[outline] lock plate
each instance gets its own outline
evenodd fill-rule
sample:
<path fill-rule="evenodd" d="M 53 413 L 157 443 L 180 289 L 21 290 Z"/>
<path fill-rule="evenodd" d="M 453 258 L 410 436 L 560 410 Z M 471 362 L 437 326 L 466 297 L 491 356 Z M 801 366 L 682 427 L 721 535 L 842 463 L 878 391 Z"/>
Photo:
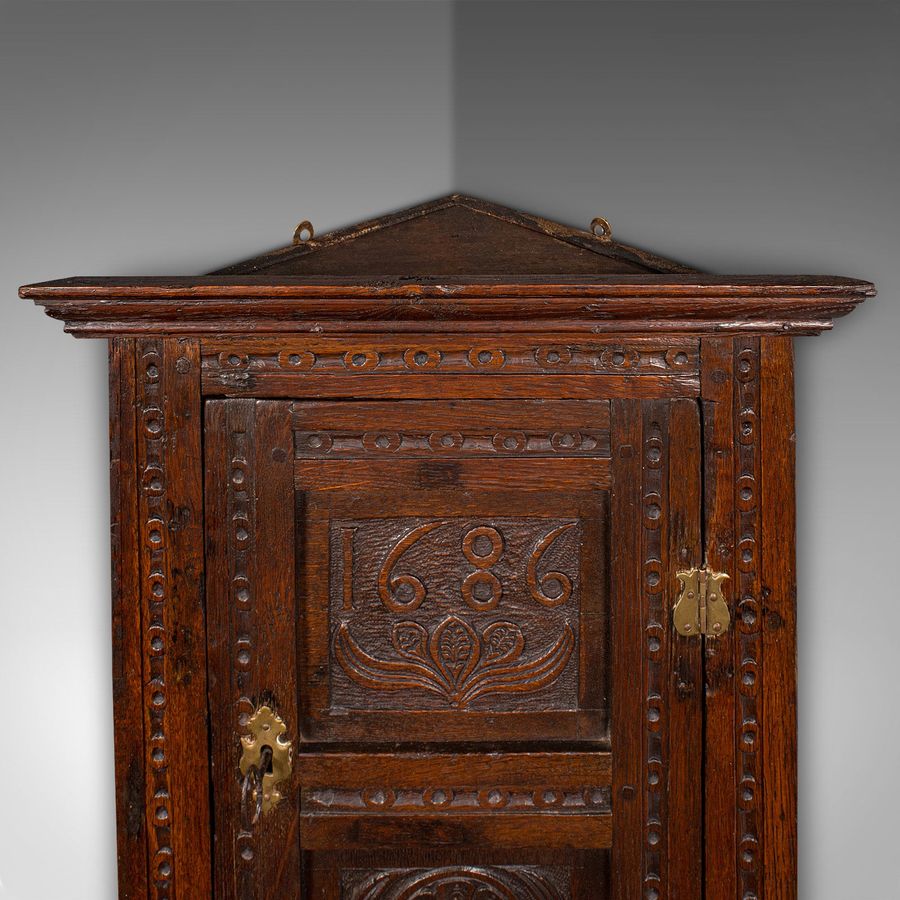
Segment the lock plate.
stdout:
<path fill-rule="evenodd" d="M 242 753 L 240 760 L 240 772 L 245 778 L 254 767 L 259 768 L 263 761 L 263 751 L 265 747 L 271 748 L 271 762 L 261 774 L 261 788 L 255 788 L 254 792 L 261 789 L 262 797 L 260 807 L 262 814 L 267 814 L 284 798 L 277 786 L 290 779 L 292 767 L 292 744 L 286 736 L 287 726 L 281 717 L 268 705 L 262 705 L 252 714 L 247 723 L 247 733 L 241 736 Z"/>
<path fill-rule="evenodd" d="M 676 631 L 683 636 L 718 636 L 727 632 L 731 618 L 729 608 L 723 597 L 723 584 L 730 577 L 726 574 L 714 572 L 706 568 L 693 568 L 675 573 L 680 585 L 680 592 L 673 610 L 673 621 Z"/>

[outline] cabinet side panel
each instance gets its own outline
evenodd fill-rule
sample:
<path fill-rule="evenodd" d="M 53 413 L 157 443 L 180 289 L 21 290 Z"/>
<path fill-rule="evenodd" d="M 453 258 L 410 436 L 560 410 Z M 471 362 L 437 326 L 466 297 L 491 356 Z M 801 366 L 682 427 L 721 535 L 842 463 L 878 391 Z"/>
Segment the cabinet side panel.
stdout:
<path fill-rule="evenodd" d="M 119 897 L 123 900 L 147 900 L 147 836 L 145 822 L 144 732 L 142 710 L 142 637 L 136 470 L 135 396 L 135 340 L 114 339 L 109 342 L 109 413 L 112 589 L 113 695 L 115 731 L 115 759 L 118 878 Z"/>
<path fill-rule="evenodd" d="M 704 666 L 705 697 L 704 750 L 705 765 L 704 836 L 706 898 L 710 900 L 733 900 L 737 895 L 737 879 L 735 855 L 736 840 L 735 753 L 734 737 L 736 726 L 735 703 L 733 691 L 735 621 L 726 635 L 706 640 Z M 705 559 L 709 566 L 730 576 L 727 595 L 731 598 L 732 616 L 736 616 L 734 586 L 734 509 L 733 342 L 731 338 L 708 338 L 701 342 L 702 377 L 701 381 L 704 440 L 704 477 Z"/>
<path fill-rule="evenodd" d="M 761 405 L 763 437 L 762 458 L 763 533 L 765 540 L 762 550 L 762 619 L 765 666 L 762 674 L 763 796 L 764 860 L 763 892 L 767 900 L 792 900 L 797 897 L 797 798 L 795 502 L 794 474 L 795 452 L 793 369 L 792 340 L 785 338 L 761 338 Z"/>
<path fill-rule="evenodd" d="M 206 688 L 206 651 L 204 601 L 202 464 L 199 347 L 195 339 L 145 339 L 138 342 L 135 374 L 138 398 L 138 461 L 144 673 L 145 748 L 149 776 L 146 789 L 151 895 L 155 900 L 181 900 L 210 897 L 210 823 Z"/>

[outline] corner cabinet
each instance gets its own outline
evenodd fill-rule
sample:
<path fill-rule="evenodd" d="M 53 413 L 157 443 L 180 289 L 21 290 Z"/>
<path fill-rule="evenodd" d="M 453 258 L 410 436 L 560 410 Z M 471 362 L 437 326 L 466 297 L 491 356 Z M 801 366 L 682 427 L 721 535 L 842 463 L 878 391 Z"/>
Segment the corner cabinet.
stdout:
<path fill-rule="evenodd" d="M 74 278 L 21 288 L 76 335 L 109 339 L 115 735 L 120 897 L 140 900 L 319 898 L 350 900 L 641 900 L 796 897 L 796 787 L 792 335 L 818 333 L 875 291 L 870 283 L 841 278 L 711 276 L 615 241 L 603 219 L 580 231 L 458 194 L 319 238 L 303 223 L 292 246 L 199 278 Z"/>

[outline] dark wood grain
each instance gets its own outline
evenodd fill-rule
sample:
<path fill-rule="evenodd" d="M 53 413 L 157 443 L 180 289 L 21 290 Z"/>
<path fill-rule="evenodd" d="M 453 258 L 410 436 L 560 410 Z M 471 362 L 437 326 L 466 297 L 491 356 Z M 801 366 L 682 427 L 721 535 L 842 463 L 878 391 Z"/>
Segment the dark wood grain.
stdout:
<path fill-rule="evenodd" d="M 109 403 L 112 599 L 113 695 L 115 726 L 116 805 L 119 896 L 125 900 L 144 900 L 148 897 L 147 834 L 144 761 L 146 740 L 144 729 L 142 692 L 143 676 L 141 603 L 134 601 L 141 593 L 137 473 L 135 463 L 138 450 L 135 417 L 136 390 L 135 377 L 135 341 L 128 339 L 114 339 L 109 346 Z"/>
<path fill-rule="evenodd" d="M 640 505 L 641 540 L 640 560 L 641 564 L 640 594 L 641 616 L 641 747 L 642 777 L 641 787 L 643 834 L 641 881 L 645 892 L 654 891 L 661 895 L 668 894 L 670 885 L 669 872 L 668 837 L 673 825 L 672 812 L 677 817 L 677 804 L 669 786 L 669 736 L 671 732 L 668 657 L 670 638 L 670 615 L 664 573 L 668 571 L 668 525 L 673 512 L 670 505 L 668 470 L 672 452 L 668 404 L 658 401 L 641 404 L 642 426 Z M 680 852 L 689 853 L 689 848 L 684 844 Z"/>
<path fill-rule="evenodd" d="M 520 813 L 504 815 L 489 812 L 460 815 L 451 819 L 420 812 L 408 815 L 384 814 L 372 818 L 302 815 L 300 839 L 303 845 L 310 850 L 342 848 L 355 849 L 401 848 L 410 846 L 433 847 L 488 846 L 492 848 L 516 848 L 529 847 L 571 849 L 608 848 L 612 842 L 612 818 L 609 814 L 570 815 L 550 817 L 541 813 Z"/>
<path fill-rule="evenodd" d="M 614 484 L 618 486 L 611 497 L 612 530 L 616 537 L 611 554 L 612 589 L 611 598 L 613 691 L 612 696 L 612 719 L 614 723 L 613 828 L 612 868 L 616 875 L 613 884 L 613 897 L 617 900 L 639 900 L 642 894 L 643 792 L 641 721 L 637 711 L 642 710 L 642 661 L 641 571 L 635 564 L 640 552 L 640 497 L 642 442 L 642 420 L 640 403 L 616 400 L 611 403 Z"/>
<path fill-rule="evenodd" d="M 582 443 L 558 442 L 546 452 L 566 456 L 588 453 L 592 456 L 609 456 L 609 400 L 578 401 L 525 400 L 513 403 L 470 400 L 463 403 L 393 401 L 389 402 L 297 403 L 291 406 L 293 428 L 300 433 L 346 434 L 403 432 L 412 426 L 421 431 L 464 436 L 479 433 L 492 436 L 491 446 L 482 448 L 478 456 L 506 451 L 511 455 L 528 449 L 519 442 L 507 447 L 501 439 L 499 447 L 493 447 L 493 438 L 498 434 L 520 435 L 526 433 L 565 436 L 584 432 L 603 437 L 598 446 L 584 447 Z M 442 451 L 452 455 L 470 452 L 470 448 L 454 440 L 453 446 L 444 446 Z M 357 455 L 389 449 L 378 446 L 361 445 L 351 448 Z M 298 444 L 297 455 L 308 452 Z M 310 450 L 324 451 L 320 444 Z M 403 452 L 397 446 L 392 452 Z"/>
<path fill-rule="evenodd" d="M 406 481 L 423 489 L 438 489 L 451 487 L 470 492 L 505 489 L 511 484 L 530 485 L 530 489 L 551 492 L 568 490 L 574 477 L 587 490 L 608 489 L 613 486 L 610 459 L 586 457 L 566 458 L 565 472 L 558 472 L 546 457 L 528 457 L 502 456 L 502 465 L 498 465 L 496 456 L 467 457 L 465 467 L 444 455 L 432 459 L 418 457 L 406 458 L 377 453 L 362 465 L 348 466 L 345 460 L 330 458 L 300 458 L 295 463 L 295 484 L 300 491 L 315 483 L 320 491 L 335 491 L 351 489 L 382 495 L 393 490 L 399 481 Z"/>
<path fill-rule="evenodd" d="M 563 272 L 570 273 L 688 272 L 693 270 L 665 258 L 612 240 L 610 235 L 598 235 L 480 199 L 457 193 L 389 214 L 282 248 L 220 270 L 217 274 L 316 274 L 406 276 L 410 271 L 449 275 L 453 273 L 506 273 L 513 269 L 534 274 Z"/>
<path fill-rule="evenodd" d="M 138 341 L 135 355 L 139 430 L 137 457 L 140 484 L 142 626 L 144 634 L 144 698 L 147 769 L 146 791 L 152 896 L 159 898 L 207 896 L 211 888 L 208 867 L 197 868 L 196 861 L 209 858 L 210 836 L 206 693 L 206 654 L 204 606 L 204 568 L 199 344 L 191 339 L 166 338 Z"/>
<path fill-rule="evenodd" d="M 669 898 L 694 898 L 703 877 L 703 784 L 697 773 L 703 771 L 702 641 L 670 631 L 668 612 L 675 601 L 665 603 L 660 630 L 669 634 L 664 674 L 669 699 L 667 792 L 670 806 L 670 826 L 668 830 L 668 860 Z M 668 570 L 672 572 L 698 565 L 701 561 L 701 430 L 698 404 L 690 401 L 676 401 L 671 406 L 669 420 L 669 441 L 672 448 L 668 471 L 669 515 L 665 518 L 668 529 Z M 671 576 L 667 588 L 675 587 Z"/>
<path fill-rule="evenodd" d="M 320 851 L 315 854 L 309 867 L 312 896 L 326 900 L 374 900 L 383 896 L 381 889 L 425 890 L 440 891 L 438 897 L 480 897 L 478 890 L 490 897 L 514 898 L 518 900 L 568 900 L 579 897 L 589 897 L 593 900 L 607 900 L 609 875 L 608 852 L 601 851 L 513 849 L 491 850 L 463 848 L 364 851 Z"/>
<path fill-rule="evenodd" d="M 355 788 L 383 787 L 416 789 L 425 786 L 437 768 L 448 783 L 467 784 L 487 783 L 503 789 L 528 788 L 541 778 L 560 790 L 574 790 L 593 785 L 602 787 L 610 784 L 612 775 L 612 758 L 610 753 L 593 749 L 579 752 L 563 750 L 530 752 L 526 755 L 516 752 L 465 753 L 403 752 L 352 752 L 340 751 L 324 752 L 304 751 L 303 764 L 296 773 L 296 784 L 310 787 Z"/>
<path fill-rule="evenodd" d="M 623 334 L 614 339 L 586 336 L 581 338 L 567 333 L 543 333 L 538 336 L 499 335 L 495 333 L 401 335 L 387 334 L 361 339 L 312 336 L 273 339 L 212 339 L 204 343 L 203 364 L 206 377 L 230 375 L 233 381 L 252 376 L 257 386 L 275 375 L 298 374 L 502 374 L 602 374 L 606 375 L 665 374 L 696 375 L 699 367 L 699 340 L 691 336 L 667 336 L 657 338 Z"/>
<path fill-rule="evenodd" d="M 734 340 L 734 470 L 735 538 L 733 594 L 736 599 L 734 673 L 736 764 L 734 792 L 738 799 L 737 832 L 738 886 L 743 895 L 761 893 L 763 848 L 762 810 L 766 801 L 762 776 L 762 756 L 765 749 L 764 737 L 760 727 L 761 710 L 760 681 L 765 668 L 762 637 L 761 567 L 764 542 L 760 496 L 762 458 L 760 394 L 760 343 L 758 338 L 745 337 Z"/>
<path fill-rule="evenodd" d="M 699 540 L 699 421 L 693 401 L 683 400 L 673 417 L 668 400 L 625 402 L 639 430 L 610 433 L 610 401 L 518 404 L 360 403 L 288 403 L 231 400 L 208 403 L 208 494 L 249 455 L 264 469 L 262 448 L 293 443 L 297 505 L 275 477 L 270 500 L 261 499 L 261 477 L 240 469 L 240 491 L 255 503 L 209 508 L 211 568 L 221 569 L 216 521 L 245 530 L 245 547 L 228 564 L 228 572 L 258 571 L 260 554 L 277 552 L 258 530 L 263 504 L 295 514 L 301 597 L 295 635 L 299 651 L 296 791 L 301 803 L 297 830 L 285 833 L 275 825 L 243 836 L 253 852 L 236 897 L 274 881 L 258 853 L 278 859 L 301 848 L 310 857 L 338 846 L 358 849 L 460 846 L 610 848 L 614 831 L 627 834 L 629 808 L 610 791 L 609 755 L 585 753 L 577 759 L 606 766 L 582 772 L 564 753 L 566 740 L 608 749 L 607 679 L 631 647 L 645 676 L 612 680 L 624 698 L 630 690 L 647 699 L 619 704 L 621 719 L 612 723 L 613 767 L 635 765 L 633 810 L 636 865 L 612 877 L 623 897 L 696 880 L 699 848 L 697 781 L 689 788 L 690 728 L 676 739 L 667 720 L 675 693 L 680 690 L 678 724 L 699 723 L 700 694 L 684 686 L 699 683 L 699 650 L 679 661 L 679 681 L 670 676 L 667 591 L 662 578 L 671 554 L 684 556 Z M 536 428 L 602 436 L 584 458 L 577 443 L 561 444 L 555 459 L 496 457 L 493 440 L 466 451 L 463 441 L 445 448 L 453 479 L 422 480 L 428 460 L 381 460 L 377 441 L 342 444 L 341 459 L 329 457 L 336 443 L 350 436 L 409 432 L 408 423 L 466 434 L 479 427 L 490 432 L 533 435 Z M 243 637 L 242 649 L 252 655 L 260 622 L 276 619 L 285 601 L 269 591 L 270 613 L 241 627 L 232 619 L 210 627 Z M 604 547 L 616 547 L 619 630 L 609 636 Z M 285 436 L 261 443 L 256 416 L 264 409 L 282 418 Z M 224 830 L 234 821 L 235 779 L 216 776 L 216 791 L 223 791 Z M 495 627 L 515 640 L 502 646 L 503 676 L 495 685 L 490 655 Z M 669 831 L 682 836 L 674 884 L 668 874 Z M 444 637 L 456 633 L 459 677 L 444 663 Z M 287 620 L 267 640 L 286 654 L 293 627 Z M 472 744 L 484 742 L 511 750 L 504 758 L 472 754 Z M 608 457 L 632 460 L 638 478 L 608 470 Z M 234 706 L 213 697 L 214 733 L 235 727 L 215 720 Z M 606 496 L 611 491 L 619 529 L 607 538 Z M 476 473 L 490 464 L 502 474 L 486 492 Z M 635 515 L 640 537 L 631 545 L 622 539 Z M 213 637 L 210 660 L 220 670 L 225 656 Z M 223 451 L 221 432 L 249 449 Z M 210 580 L 211 595 L 224 596 L 225 582 Z M 666 775 L 675 755 L 680 757 L 671 789 Z M 634 585 L 638 593 L 629 600 L 620 583 Z M 561 743 L 556 754 L 534 745 Z M 286 670 L 274 656 L 268 672 Z M 512 783 L 502 761 L 518 769 Z M 220 751 L 235 755 L 234 739 Z M 553 817 L 552 837 L 541 822 Z M 669 496 L 670 466 L 677 484 Z M 424 758 L 409 754 L 430 747 Z"/>
<path fill-rule="evenodd" d="M 794 477 L 795 436 L 794 423 L 793 357 L 790 339 L 766 339 L 760 341 L 762 445 L 762 497 L 770 499 L 762 504 L 762 529 L 764 540 L 762 551 L 761 620 L 765 662 L 760 683 L 761 707 L 763 808 L 763 895 L 769 900 L 796 900 L 797 891 L 796 586 L 794 546 L 796 527 Z"/>
<path fill-rule="evenodd" d="M 737 894 L 737 802 L 735 794 L 735 748 L 736 714 L 733 683 L 737 605 L 734 592 L 734 507 L 734 364 L 732 340 L 727 338 L 708 338 L 701 342 L 702 376 L 702 402 L 704 433 L 704 478 L 705 560 L 715 571 L 729 574 L 728 594 L 734 624 L 726 634 L 705 640 L 704 652 L 705 717 L 704 722 L 704 860 L 706 896 L 710 900 L 732 900 Z"/>
<path fill-rule="evenodd" d="M 448 278 L 460 274 L 478 273 L 483 275 L 504 274 L 516 262 L 527 260 L 525 271 L 537 275 L 567 272 L 572 274 L 647 273 L 651 268 L 638 262 L 596 252 L 592 248 L 549 237 L 537 230 L 523 227 L 459 204 L 452 204 L 421 216 L 397 223 L 389 228 L 369 229 L 366 234 L 324 247 L 315 239 L 293 247 L 281 260 L 269 259 L 263 266 L 247 265 L 246 271 L 263 271 L 271 276 L 300 274 L 313 275 L 345 274 L 360 277 L 400 275 L 409 272 L 432 272 Z M 603 242 L 584 233 L 583 242 L 603 250 Z M 447 241 L 447 233 L 452 233 L 455 240 Z"/>
<path fill-rule="evenodd" d="M 247 334 L 314 332 L 396 333 L 405 329 L 420 332 L 472 331 L 535 332 L 709 332 L 818 333 L 875 292 L 871 283 L 831 277 L 728 276 L 665 276 L 627 277 L 547 283 L 516 283 L 512 276 L 497 283 L 466 283 L 464 278 L 449 284 L 329 284 L 284 276 L 273 281 L 257 277 L 70 279 L 21 287 L 19 295 L 43 306 L 49 316 L 64 320 L 68 331 L 85 336 L 152 333 Z"/>
<path fill-rule="evenodd" d="M 228 558 L 231 536 L 228 524 L 230 510 L 228 487 L 232 477 L 230 463 L 233 453 L 229 439 L 226 403 L 219 401 L 207 401 L 204 408 L 204 449 L 207 580 L 207 638 L 209 669 L 209 707 L 222 711 L 210 721 L 210 762 L 212 784 L 222 786 L 213 806 L 213 854 L 214 884 L 216 895 L 226 897 L 233 893 L 237 872 L 235 853 L 235 832 L 239 827 L 240 805 L 233 790 L 226 790 L 231 783 L 241 784 L 237 761 L 241 750 L 233 716 L 228 716 L 236 691 L 234 667 L 231 662 L 233 626 L 232 621 L 237 605 L 234 563 Z M 249 585 L 239 585 L 238 589 L 249 590 Z"/>
<path fill-rule="evenodd" d="M 240 739 L 249 716 L 263 703 L 275 708 L 289 726 L 289 738 L 296 741 L 298 724 L 296 688 L 294 534 L 292 455 L 289 404 L 248 400 L 207 404 L 207 537 L 211 574 L 208 591 L 212 638 L 210 645 L 214 777 L 213 786 L 217 817 L 216 892 L 222 898 L 296 897 L 299 890 L 299 796 L 291 793 L 266 819 L 264 828 L 251 828 L 241 810 Z"/>
<path fill-rule="evenodd" d="M 437 376 L 369 375 L 361 382 L 357 375 L 333 375 L 322 377 L 298 374 L 281 374 L 266 379 L 257 388 L 251 375 L 249 380 L 228 375 L 206 380 L 208 396 L 242 397 L 247 396 L 321 399 L 338 399 L 359 397 L 397 399 L 509 399 L 543 397 L 550 399 L 575 399 L 675 397 L 696 397 L 699 392 L 699 379 L 695 376 L 607 376 L 571 375 L 517 376 L 447 375 Z"/>
<path fill-rule="evenodd" d="M 606 607 L 605 529 L 603 471 L 584 480 L 585 466 L 562 450 L 554 461 L 499 459 L 493 463 L 496 486 L 479 483 L 485 460 L 471 459 L 459 448 L 450 478 L 427 479 L 417 463 L 397 460 L 386 493 L 368 488 L 378 483 L 364 446 L 347 451 L 343 463 L 298 463 L 297 487 L 302 491 L 304 580 L 305 689 L 304 738 L 310 740 L 426 740 L 439 734 L 442 740 L 604 740 L 603 674 Z M 318 421 L 327 428 L 367 429 L 441 415 L 439 404 L 350 404 L 295 404 L 293 423 L 305 428 Z M 505 661 L 500 681 L 480 662 L 452 692 L 443 689 L 437 648 L 452 632 L 485 662 L 497 622 L 525 643 Z M 608 419 L 607 405 L 538 406 L 525 404 L 517 416 L 520 427 L 557 422 L 568 429 L 596 421 L 601 430 Z M 466 431 L 486 420 L 490 429 L 516 419 L 515 410 L 469 404 L 442 410 L 449 427 Z M 402 635 L 423 640 L 422 653 L 404 663 L 393 643 L 403 619 L 413 619 Z M 351 532 L 350 560 L 337 544 L 338 532 Z M 466 546 L 476 539 L 494 543 L 494 550 Z M 346 573 L 337 569 L 337 564 L 353 567 L 348 596 Z M 396 682 L 405 678 L 420 686 L 403 691 Z M 391 678 L 389 670 L 403 664 L 409 671 Z M 541 586 L 545 580 L 555 593 L 545 598 Z M 591 691 L 585 687 L 589 672 L 595 672 Z M 480 455 L 496 455 L 492 445 Z M 609 453 L 604 444 L 595 454 Z"/>

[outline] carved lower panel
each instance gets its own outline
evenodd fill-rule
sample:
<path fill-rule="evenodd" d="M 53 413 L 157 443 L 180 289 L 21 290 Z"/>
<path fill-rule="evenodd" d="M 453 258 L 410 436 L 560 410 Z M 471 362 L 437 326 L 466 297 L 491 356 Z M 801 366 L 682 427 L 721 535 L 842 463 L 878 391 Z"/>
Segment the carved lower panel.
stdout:
<path fill-rule="evenodd" d="M 372 788 L 355 790 L 320 788 L 302 790 L 301 800 L 304 811 L 316 814 L 378 812 L 447 812 L 453 814 L 490 811 L 499 813 L 532 812 L 546 810 L 558 814 L 591 812 L 605 815 L 611 811 L 611 795 L 609 787 L 585 787 L 573 790 L 545 787 L 529 790 L 499 786 L 484 787 L 435 787 L 412 789 Z"/>
<path fill-rule="evenodd" d="M 760 604 L 760 526 L 758 491 L 760 468 L 760 444 L 758 421 L 760 392 L 759 373 L 759 339 L 735 340 L 735 408 L 737 416 L 735 450 L 735 507 L 737 615 L 735 646 L 737 669 L 735 680 L 738 716 L 736 739 L 737 744 L 736 791 L 738 832 L 736 849 L 739 878 L 739 896 L 744 900 L 755 900 L 761 893 L 761 815 L 759 807 L 761 756 L 758 691 L 760 680 L 762 642 Z"/>
<path fill-rule="evenodd" d="M 172 830 L 173 823 L 170 795 L 167 731 L 167 661 L 172 650 L 167 622 L 167 607 L 170 602 L 169 560 L 167 551 L 168 531 L 166 443 L 170 424 L 167 420 L 163 378 L 163 341 L 156 340 L 140 342 L 137 363 L 137 379 L 139 396 L 138 423 L 139 434 L 140 508 L 142 519 L 142 555 L 141 574 L 143 582 L 144 613 L 145 719 L 149 739 L 147 747 L 148 804 L 154 812 L 148 834 L 151 883 L 159 900 L 167 899 L 175 888 Z"/>
<path fill-rule="evenodd" d="M 566 867 L 532 866 L 483 866 L 465 865 L 424 869 L 347 870 L 343 874 L 341 884 L 341 900 L 571 900 L 571 870 Z"/>
<path fill-rule="evenodd" d="M 668 509 L 667 478 L 669 445 L 667 431 L 667 410 L 659 403 L 647 404 L 644 411 L 642 461 L 642 583 L 644 638 L 643 669 L 644 723 L 642 744 L 644 765 L 643 818 L 643 897 L 647 900 L 663 900 L 668 895 L 665 866 L 666 830 L 666 776 L 669 764 L 667 757 L 667 708 L 664 700 L 667 674 L 668 610 L 665 605 L 663 588 L 666 581 L 663 562 L 667 523 L 662 511 Z"/>
<path fill-rule="evenodd" d="M 533 518 L 491 517 L 489 521 L 451 517 L 431 520 L 412 518 L 340 520 L 331 523 L 330 603 L 332 636 L 331 708 L 544 710 L 577 708 L 580 589 L 580 522 Z"/>

